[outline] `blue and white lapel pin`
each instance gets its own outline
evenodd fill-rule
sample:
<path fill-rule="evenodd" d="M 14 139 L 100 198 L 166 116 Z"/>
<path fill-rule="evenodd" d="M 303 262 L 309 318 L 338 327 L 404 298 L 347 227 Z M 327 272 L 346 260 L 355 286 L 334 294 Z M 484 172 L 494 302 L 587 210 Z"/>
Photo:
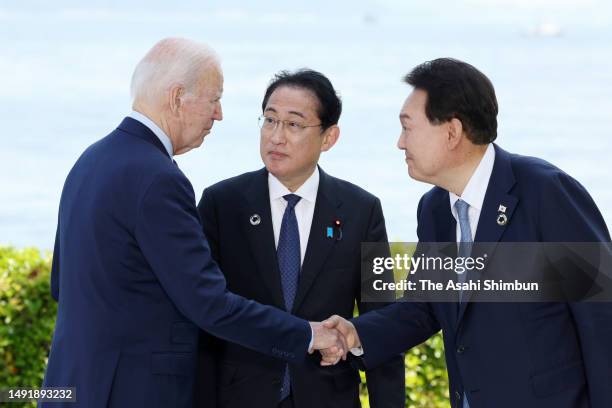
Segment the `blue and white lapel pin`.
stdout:
<path fill-rule="evenodd" d="M 498 207 L 497 224 L 501 226 L 505 226 L 508 222 L 508 218 L 506 214 L 507 207 L 505 205 L 501 204 Z"/>

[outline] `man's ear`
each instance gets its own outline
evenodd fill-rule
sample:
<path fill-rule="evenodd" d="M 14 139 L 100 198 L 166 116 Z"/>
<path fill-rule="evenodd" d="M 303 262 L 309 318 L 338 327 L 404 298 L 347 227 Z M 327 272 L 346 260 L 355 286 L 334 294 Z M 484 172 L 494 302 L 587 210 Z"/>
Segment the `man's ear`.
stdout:
<path fill-rule="evenodd" d="M 182 97 L 185 93 L 184 87 L 180 83 L 172 86 L 169 92 L 169 102 L 170 112 L 174 115 L 178 115 L 178 112 L 182 106 L 183 102 Z"/>
<path fill-rule="evenodd" d="M 449 150 L 453 150 L 458 146 L 462 139 L 465 135 L 463 133 L 464 129 L 461 121 L 457 118 L 453 118 L 447 123 L 447 127 L 448 137 L 447 139 Z"/>
<path fill-rule="evenodd" d="M 336 143 L 339 138 L 340 132 L 338 125 L 334 125 L 325 130 L 323 137 L 324 139 L 321 148 L 321 152 L 327 151 L 331 149 Z"/>

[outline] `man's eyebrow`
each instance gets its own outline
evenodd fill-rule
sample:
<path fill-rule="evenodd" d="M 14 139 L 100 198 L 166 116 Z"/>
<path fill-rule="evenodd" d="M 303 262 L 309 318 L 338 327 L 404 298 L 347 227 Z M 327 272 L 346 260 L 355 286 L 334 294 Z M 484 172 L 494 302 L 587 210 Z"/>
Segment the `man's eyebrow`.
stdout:
<path fill-rule="evenodd" d="M 406 114 L 407 113 L 403 113 L 399 115 L 399 118 L 402 119 L 411 119 L 410 115 Z"/>
<path fill-rule="evenodd" d="M 287 113 L 298 116 L 302 118 L 305 118 L 305 116 L 303 113 L 296 111 L 290 111 Z M 263 111 L 265 112 L 272 111 L 270 112 L 278 113 L 273 107 L 268 107 Z"/>
<path fill-rule="evenodd" d="M 303 118 L 305 118 L 305 117 L 301 112 L 293 111 L 289 111 L 289 114 L 293 114 L 299 116 Z"/>

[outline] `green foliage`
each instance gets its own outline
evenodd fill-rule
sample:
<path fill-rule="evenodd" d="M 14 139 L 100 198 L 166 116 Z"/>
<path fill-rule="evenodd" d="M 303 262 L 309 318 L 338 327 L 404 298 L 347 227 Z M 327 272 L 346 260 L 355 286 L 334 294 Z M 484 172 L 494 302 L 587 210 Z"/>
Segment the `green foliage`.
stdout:
<path fill-rule="evenodd" d="M 449 408 L 448 378 L 444 356 L 444 350 L 442 337 L 440 332 L 422 344 L 407 351 L 405 356 L 406 402 L 406 408 Z M 362 382 L 360 396 L 363 408 L 369 408 L 366 380 L 364 372 L 361 372 Z"/>
<path fill-rule="evenodd" d="M 57 307 L 56 302 L 50 297 L 50 268 L 51 258 L 49 254 L 42 255 L 37 249 L 30 248 L 19 250 L 9 247 L 0 247 L 0 388 L 19 387 L 40 387 L 42 383 L 52 336 Z"/>
<path fill-rule="evenodd" d="M 407 408 L 445 408 L 449 406 L 448 383 L 448 378 L 446 366 L 444 358 L 444 351 L 442 335 L 439 333 L 422 344 L 412 349 L 406 353 L 405 363 L 406 369 L 406 380 Z"/>

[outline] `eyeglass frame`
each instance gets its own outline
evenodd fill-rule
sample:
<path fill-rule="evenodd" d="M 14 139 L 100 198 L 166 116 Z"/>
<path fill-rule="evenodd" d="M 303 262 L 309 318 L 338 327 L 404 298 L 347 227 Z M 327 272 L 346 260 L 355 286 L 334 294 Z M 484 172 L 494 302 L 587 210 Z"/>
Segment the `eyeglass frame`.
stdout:
<path fill-rule="evenodd" d="M 285 127 L 286 125 L 288 130 L 292 128 L 288 125 L 293 124 L 297 125 L 296 132 L 297 133 L 301 132 L 308 128 L 315 127 L 322 127 L 322 123 L 314 125 L 304 125 L 296 121 L 292 120 L 281 120 L 270 116 L 262 115 L 258 117 L 258 124 L 260 129 L 263 130 L 266 123 L 265 120 L 270 119 L 274 121 L 274 127 L 271 129 L 264 129 L 272 132 L 278 128 L 279 123 L 282 123 Z"/>

